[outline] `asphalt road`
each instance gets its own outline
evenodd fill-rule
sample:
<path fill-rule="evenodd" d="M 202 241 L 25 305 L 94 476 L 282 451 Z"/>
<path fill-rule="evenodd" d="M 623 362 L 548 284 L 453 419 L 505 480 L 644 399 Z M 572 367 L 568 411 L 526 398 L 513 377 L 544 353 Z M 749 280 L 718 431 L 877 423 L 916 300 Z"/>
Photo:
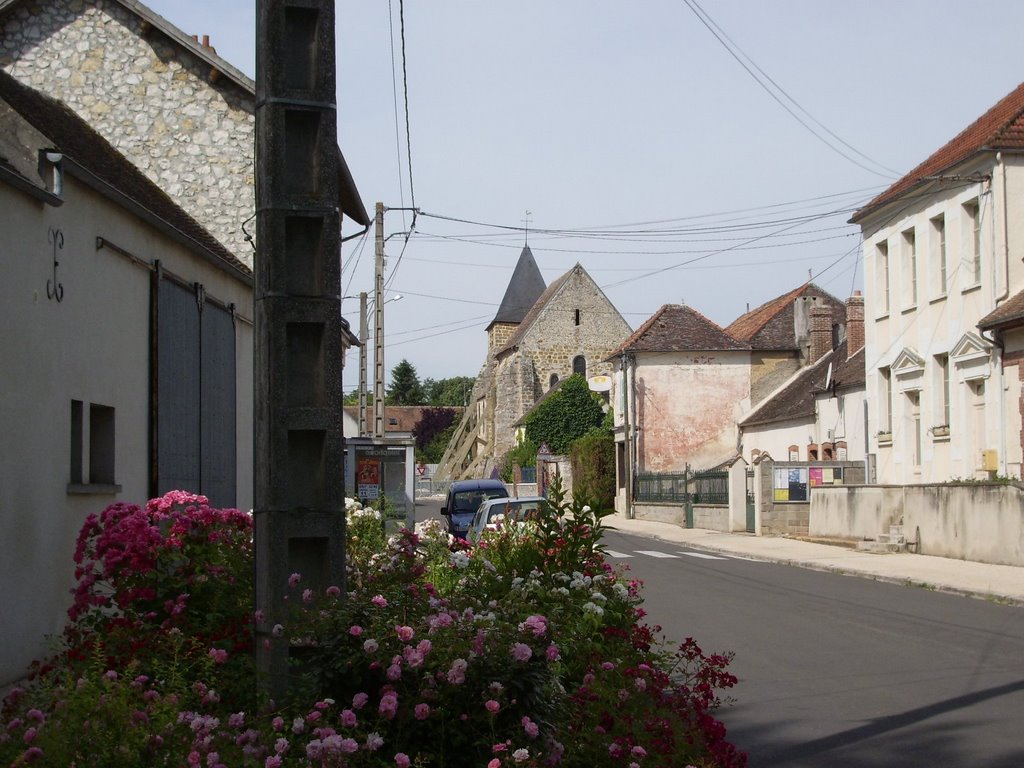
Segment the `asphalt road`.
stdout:
<path fill-rule="evenodd" d="M 730 693 L 735 702 L 719 711 L 732 742 L 749 753 L 751 768 L 775 766 L 863 768 L 885 766 L 969 766 L 981 768 L 1019 768 L 1024 765 L 1024 609 L 911 587 L 695 551 L 664 542 L 610 531 L 604 537 L 611 561 L 628 567 L 642 581 L 649 623 L 662 625 L 665 636 L 676 641 L 692 636 L 707 651 L 734 651 L 731 669 L 741 681 Z M 417 503 L 417 520 L 438 515 L 440 500 Z"/>

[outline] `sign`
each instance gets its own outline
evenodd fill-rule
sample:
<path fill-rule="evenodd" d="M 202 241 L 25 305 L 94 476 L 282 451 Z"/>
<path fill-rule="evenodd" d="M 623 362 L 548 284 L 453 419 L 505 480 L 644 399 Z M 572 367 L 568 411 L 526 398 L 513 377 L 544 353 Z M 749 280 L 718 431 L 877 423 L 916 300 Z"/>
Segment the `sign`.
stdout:
<path fill-rule="evenodd" d="M 589 390 L 597 392 L 605 392 L 610 391 L 612 384 L 612 380 L 611 376 L 605 375 L 596 375 L 589 378 L 588 380 Z"/>
<path fill-rule="evenodd" d="M 357 458 L 356 473 L 356 482 L 358 489 L 358 497 L 365 499 L 377 499 L 380 494 L 381 460 L 364 455 Z"/>
<path fill-rule="evenodd" d="M 422 477 L 426 475 L 427 468 L 425 464 L 420 464 L 416 466 L 416 471 L 419 476 Z"/>

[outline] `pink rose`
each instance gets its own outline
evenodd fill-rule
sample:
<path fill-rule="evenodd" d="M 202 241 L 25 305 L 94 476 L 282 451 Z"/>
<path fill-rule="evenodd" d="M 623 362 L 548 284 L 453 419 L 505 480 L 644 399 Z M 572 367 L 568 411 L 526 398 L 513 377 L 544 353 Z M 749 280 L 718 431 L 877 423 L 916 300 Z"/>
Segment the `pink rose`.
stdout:
<path fill-rule="evenodd" d="M 485 708 L 491 713 L 497 713 L 500 709 L 500 704 L 496 700 L 490 699 L 485 704 Z"/>

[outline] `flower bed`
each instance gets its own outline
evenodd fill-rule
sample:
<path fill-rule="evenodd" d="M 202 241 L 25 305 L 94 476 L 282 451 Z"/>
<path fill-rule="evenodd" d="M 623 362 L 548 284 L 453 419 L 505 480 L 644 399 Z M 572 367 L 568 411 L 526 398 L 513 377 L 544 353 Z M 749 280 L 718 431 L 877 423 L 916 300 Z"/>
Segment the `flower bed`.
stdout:
<path fill-rule="evenodd" d="M 211 509 L 204 498 L 175 492 L 140 508 L 115 504 L 85 524 L 75 553 L 78 583 L 61 652 L 37 667 L 31 683 L 13 691 L 4 702 L 0 758 L 6 765 L 101 766 L 427 766 L 495 768 L 510 766 L 736 766 L 746 764 L 713 715 L 720 691 L 735 684 L 726 655 L 705 655 L 692 639 L 677 647 L 662 645 L 658 628 L 644 624 L 638 583 L 607 565 L 601 551 L 601 514 L 559 500 L 537 520 L 488 533 L 475 549 L 449 538 L 435 522 L 386 538 L 379 513 L 351 505 L 347 517 L 347 583 L 314 593 L 296 573 L 289 579 L 291 619 L 273 630 L 301 650 L 286 703 L 262 700 L 252 651 L 253 635 L 251 519 L 238 511 Z"/>

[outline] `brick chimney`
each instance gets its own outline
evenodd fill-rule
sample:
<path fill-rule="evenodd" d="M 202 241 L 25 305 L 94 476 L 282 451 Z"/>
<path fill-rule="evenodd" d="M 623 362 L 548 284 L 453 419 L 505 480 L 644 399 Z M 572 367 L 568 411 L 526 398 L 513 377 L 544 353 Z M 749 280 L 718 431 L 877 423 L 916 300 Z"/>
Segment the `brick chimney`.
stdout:
<path fill-rule="evenodd" d="M 846 333 L 848 357 L 851 357 L 863 347 L 865 342 L 864 331 L 864 299 L 860 291 L 856 290 L 846 303 Z"/>
<path fill-rule="evenodd" d="M 824 306 L 815 306 L 810 309 L 810 345 L 808 361 L 808 365 L 815 363 L 823 356 L 832 350 L 832 311 L 830 307 Z"/>

